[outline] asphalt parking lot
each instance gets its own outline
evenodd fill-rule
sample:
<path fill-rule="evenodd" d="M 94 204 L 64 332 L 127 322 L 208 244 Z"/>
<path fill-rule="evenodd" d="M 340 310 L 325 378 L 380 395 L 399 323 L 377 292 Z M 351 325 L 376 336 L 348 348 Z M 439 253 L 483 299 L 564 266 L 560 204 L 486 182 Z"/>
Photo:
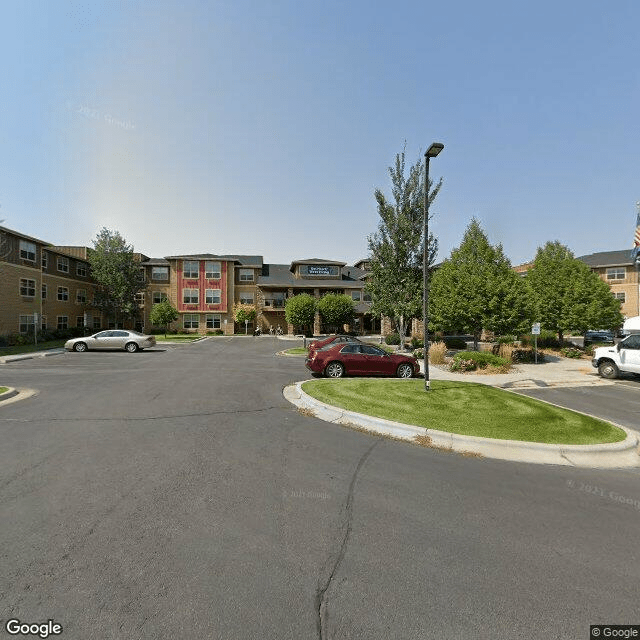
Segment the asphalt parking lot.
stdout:
<path fill-rule="evenodd" d="M 189 345 L 164 346 L 137 354 L 121 352 L 68 353 L 50 358 L 27 360 L 1 366 L 2 385 L 36 389 L 37 396 L 0 407 L 0 504 L 3 569 L 0 579 L 0 619 L 54 620 L 64 626 L 63 638 L 292 638 L 571 638 L 588 637 L 589 625 L 603 621 L 638 623 L 635 585 L 640 575 L 633 534 L 640 524 L 640 474 L 635 471 L 601 471 L 520 464 L 458 455 L 377 438 L 299 414 L 280 394 L 284 385 L 308 377 L 302 359 L 275 356 L 284 343 L 267 336 L 256 338 L 217 338 Z"/>

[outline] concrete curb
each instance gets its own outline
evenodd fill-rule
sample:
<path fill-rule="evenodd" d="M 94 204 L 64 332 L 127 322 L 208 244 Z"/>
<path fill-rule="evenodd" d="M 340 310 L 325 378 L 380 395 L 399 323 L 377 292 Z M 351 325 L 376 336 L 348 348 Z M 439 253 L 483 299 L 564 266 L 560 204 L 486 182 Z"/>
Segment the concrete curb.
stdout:
<path fill-rule="evenodd" d="M 32 389 L 22 388 L 19 389 L 9 388 L 9 391 L 5 392 L 4 394 L 0 394 L 0 406 L 14 403 L 20 401 L 25 400 L 38 394 L 36 390 Z"/>
<path fill-rule="evenodd" d="M 13 355 L 14 356 L 6 356 L 0 357 L 0 364 L 5 364 L 18 361 L 36 358 L 40 358 L 53 356 L 58 355 L 65 353 L 65 348 L 58 348 L 44 351 L 40 351 L 29 353 Z"/>
<path fill-rule="evenodd" d="M 9 399 L 17 395 L 18 391 L 14 388 L 8 387 L 6 392 L 0 393 L 0 403 Z"/>
<path fill-rule="evenodd" d="M 638 434 L 627 428 L 616 424 L 628 435 L 625 440 L 617 443 L 597 445 L 558 445 L 494 439 L 460 435 L 391 421 L 341 409 L 316 400 L 304 392 L 301 387 L 303 381 L 287 386 L 283 391 L 284 398 L 299 408 L 311 412 L 315 417 L 328 422 L 359 428 L 375 433 L 447 450 L 505 460 L 538 464 L 550 464 L 592 468 L 627 468 L 640 466 L 640 450 Z"/>

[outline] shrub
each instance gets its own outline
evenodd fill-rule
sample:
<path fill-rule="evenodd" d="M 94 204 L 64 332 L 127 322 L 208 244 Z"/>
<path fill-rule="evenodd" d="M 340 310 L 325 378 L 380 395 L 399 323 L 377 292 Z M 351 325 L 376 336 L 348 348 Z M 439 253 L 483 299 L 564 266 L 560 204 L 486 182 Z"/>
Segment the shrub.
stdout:
<path fill-rule="evenodd" d="M 445 364 L 445 356 L 447 349 L 447 347 L 445 343 L 441 341 L 434 343 L 430 345 L 429 351 L 430 357 L 430 361 L 434 364 Z"/>
<path fill-rule="evenodd" d="M 466 341 L 462 338 L 457 338 L 453 337 L 447 338 L 445 336 L 444 341 L 448 349 L 458 349 L 465 350 L 467 349 L 467 345 Z"/>
<path fill-rule="evenodd" d="M 557 349 L 561 346 L 556 334 L 552 331 L 547 330 L 543 330 L 537 339 L 537 344 L 538 348 L 550 348 Z M 523 346 L 530 347 L 534 346 L 535 343 L 534 336 L 530 334 L 521 336 L 521 342 Z"/>
<path fill-rule="evenodd" d="M 390 333 L 392 334 L 388 334 L 385 338 L 385 343 L 389 345 L 399 345 L 400 343 L 400 338 L 399 334 L 395 333 Z"/>
<path fill-rule="evenodd" d="M 412 349 L 416 349 L 420 348 L 420 349 L 424 347 L 424 341 L 423 339 L 416 336 L 412 337 L 410 342 L 411 346 Z"/>
<path fill-rule="evenodd" d="M 413 351 L 413 356 L 418 359 L 421 360 L 424 358 L 424 350 L 422 349 L 417 349 Z M 432 361 L 431 356 L 430 354 L 430 361 Z"/>
<path fill-rule="evenodd" d="M 515 348 L 512 352 L 511 361 L 514 363 L 533 363 L 536 361 L 536 357 L 534 349 Z M 544 355 L 538 351 L 537 358 L 537 362 L 544 362 Z"/>
<path fill-rule="evenodd" d="M 511 344 L 515 342 L 516 338 L 515 336 L 499 336 L 495 338 L 495 343 L 496 341 L 499 345 L 506 344 Z"/>
<path fill-rule="evenodd" d="M 492 354 L 488 352 L 480 352 L 460 351 L 454 357 L 454 363 L 457 361 L 471 361 L 475 364 L 477 368 L 484 368 L 488 365 L 492 365 L 498 367 L 505 367 L 510 363 L 506 359 Z"/>
<path fill-rule="evenodd" d="M 475 371 L 477 367 L 477 363 L 472 360 L 462 359 L 464 358 L 458 358 L 460 359 L 455 359 L 451 365 L 451 371 L 458 371 L 462 372 L 471 371 Z"/>
<path fill-rule="evenodd" d="M 581 358 L 583 353 L 579 348 L 575 347 L 563 347 L 560 351 L 563 356 L 569 358 Z"/>

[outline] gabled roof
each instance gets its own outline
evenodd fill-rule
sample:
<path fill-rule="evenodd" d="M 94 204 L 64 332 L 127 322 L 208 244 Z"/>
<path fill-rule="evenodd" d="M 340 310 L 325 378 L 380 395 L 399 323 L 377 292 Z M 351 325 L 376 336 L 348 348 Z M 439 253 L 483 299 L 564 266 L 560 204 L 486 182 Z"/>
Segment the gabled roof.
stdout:
<path fill-rule="evenodd" d="M 612 266 L 632 266 L 634 263 L 631 257 L 631 249 L 624 249 L 626 250 L 609 251 L 590 254 L 577 257 L 582 261 L 592 268 Z"/>
<path fill-rule="evenodd" d="M 50 247 L 53 245 L 48 242 L 41 240 L 25 234 L 21 232 L 16 231 L 0 225 L 0 231 L 4 231 L 23 239 Z"/>
<path fill-rule="evenodd" d="M 163 258 L 150 258 L 141 262 L 141 265 L 146 266 L 169 266 L 169 261 Z"/>

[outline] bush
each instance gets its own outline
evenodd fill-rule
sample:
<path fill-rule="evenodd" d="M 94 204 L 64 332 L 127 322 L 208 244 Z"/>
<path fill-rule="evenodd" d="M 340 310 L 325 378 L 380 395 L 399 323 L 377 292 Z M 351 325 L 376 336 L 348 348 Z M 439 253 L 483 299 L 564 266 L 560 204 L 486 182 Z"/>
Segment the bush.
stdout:
<path fill-rule="evenodd" d="M 448 349 L 456 349 L 467 350 L 467 344 L 465 340 L 461 338 L 451 337 L 444 337 L 444 343 Z"/>
<path fill-rule="evenodd" d="M 459 358 L 461 359 L 455 359 L 451 365 L 451 371 L 462 372 L 471 371 L 475 371 L 477 367 L 477 363 L 472 360 L 470 360 Z"/>
<path fill-rule="evenodd" d="M 423 339 L 416 336 L 415 336 L 411 338 L 410 344 L 412 349 L 420 349 L 424 348 L 424 341 Z"/>
<path fill-rule="evenodd" d="M 460 351 L 454 357 L 454 363 L 461 361 L 472 361 L 476 366 L 476 368 L 484 368 L 489 365 L 497 367 L 503 367 L 508 366 L 509 361 L 504 358 L 494 355 L 488 352 L 480 352 Z"/>
<path fill-rule="evenodd" d="M 400 338 L 399 334 L 395 333 L 391 333 L 385 337 L 385 343 L 389 345 L 399 345 L 400 343 Z"/>
<path fill-rule="evenodd" d="M 560 352 L 563 356 L 569 358 L 575 358 L 577 359 L 582 357 L 583 351 L 576 347 L 565 347 L 560 350 Z"/>
<path fill-rule="evenodd" d="M 499 345 L 506 344 L 512 344 L 516 341 L 516 337 L 514 336 L 510 336 L 507 335 L 503 336 L 497 336 L 495 339 L 495 343 L 496 341 Z"/>
<path fill-rule="evenodd" d="M 550 348 L 557 349 L 561 346 L 556 334 L 552 331 L 547 330 L 543 330 L 537 339 L 537 344 L 538 348 Z M 522 346 L 533 347 L 535 343 L 534 336 L 530 334 L 527 334 L 520 337 Z"/>
<path fill-rule="evenodd" d="M 413 351 L 413 356 L 418 359 L 421 360 L 424 358 L 424 350 L 422 349 L 417 349 Z M 430 356 L 430 360 L 431 362 L 431 358 Z"/>
<path fill-rule="evenodd" d="M 430 357 L 430 361 L 434 364 L 445 364 L 445 356 L 447 349 L 447 347 L 445 343 L 441 341 L 434 343 L 430 345 L 429 351 Z"/>
<path fill-rule="evenodd" d="M 206 331 L 206 335 L 214 335 L 218 336 L 220 335 L 224 335 L 224 331 L 220 329 L 217 329 L 213 330 L 208 330 Z"/>

